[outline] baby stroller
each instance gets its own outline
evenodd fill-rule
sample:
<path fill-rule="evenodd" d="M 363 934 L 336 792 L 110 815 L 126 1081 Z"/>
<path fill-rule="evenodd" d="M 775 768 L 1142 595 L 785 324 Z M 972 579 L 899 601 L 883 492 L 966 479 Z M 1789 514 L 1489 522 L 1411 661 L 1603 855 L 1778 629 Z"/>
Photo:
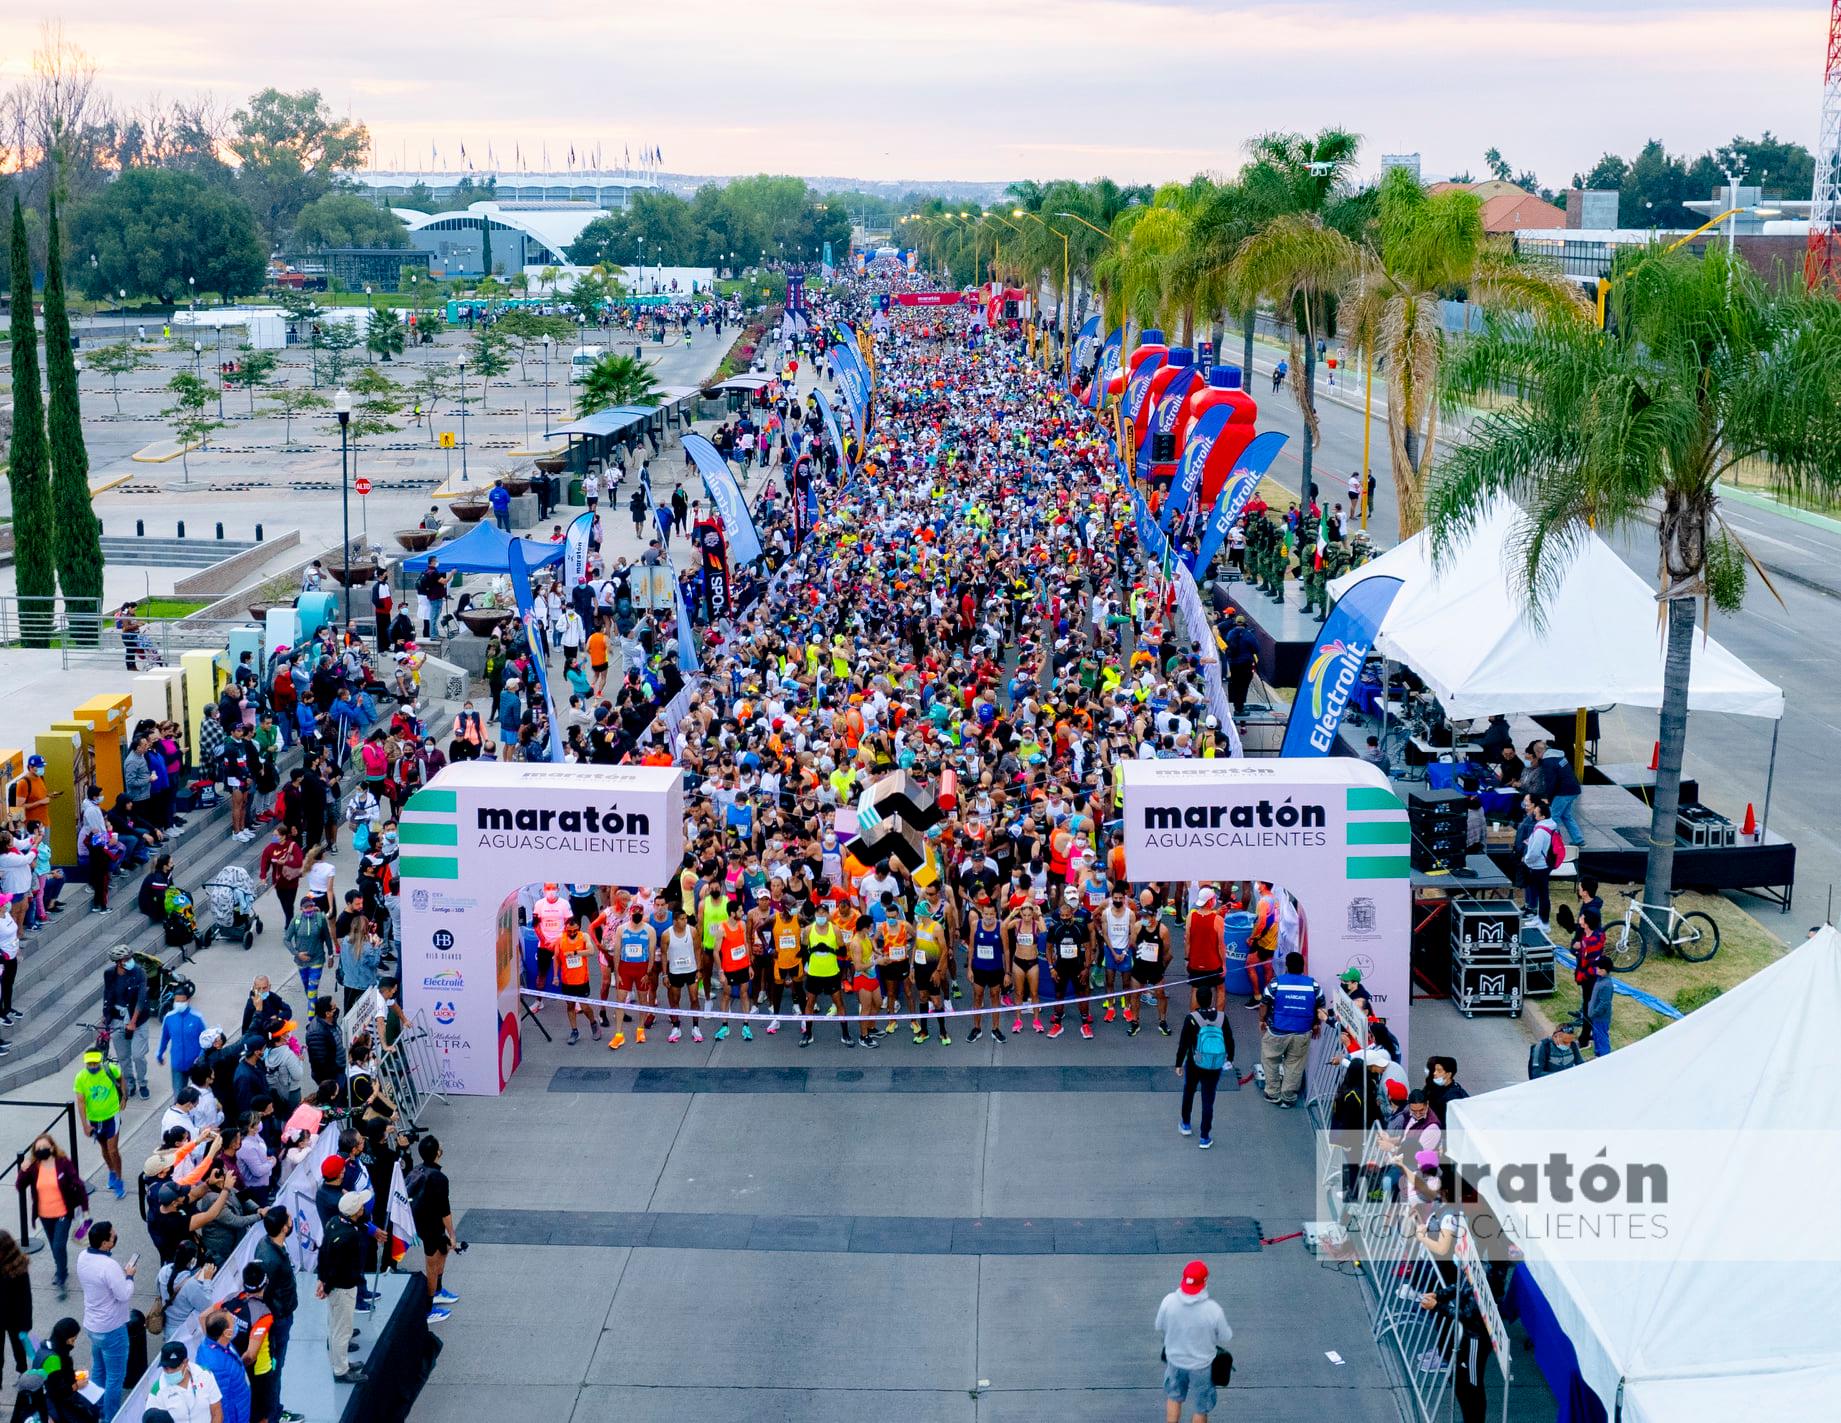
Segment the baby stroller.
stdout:
<path fill-rule="evenodd" d="M 252 945 L 254 937 L 263 931 L 262 921 L 254 912 L 256 895 L 254 884 L 248 872 L 239 866 L 227 864 L 203 887 L 210 903 L 214 918 L 213 933 L 225 933 L 240 940 L 246 952 Z"/>
<path fill-rule="evenodd" d="M 215 935 L 215 927 L 209 927 L 201 931 L 197 922 L 194 899 L 189 892 L 177 886 L 170 886 L 165 890 L 163 926 L 166 947 L 180 949 L 182 958 L 189 961 L 191 955 L 189 951 L 194 945 L 201 949 L 209 946 Z"/>

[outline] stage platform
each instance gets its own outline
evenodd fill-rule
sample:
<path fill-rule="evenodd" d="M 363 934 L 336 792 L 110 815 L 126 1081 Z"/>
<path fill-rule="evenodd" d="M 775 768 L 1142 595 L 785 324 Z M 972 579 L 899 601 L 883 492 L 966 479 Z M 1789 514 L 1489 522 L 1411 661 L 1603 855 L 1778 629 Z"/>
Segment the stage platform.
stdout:
<path fill-rule="evenodd" d="M 1258 676 L 1271 686 L 1293 688 L 1300 685 L 1308 656 L 1321 627 L 1314 613 L 1304 611 L 1301 591 L 1295 581 L 1286 581 L 1284 601 L 1278 603 L 1249 583 L 1217 583 L 1217 600 L 1224 594 L 1229 604 L 1246 615 L 1259 645 Z"/>
<path fill-rule="evenodd" d="M 438 1351 L 427 1324 L 428 1306 L 425 1279 L 419 1272 L 367 1277 L 383 1295 L 373 1313 L 356 1315 L 358 1348 L 349 1358 L 363 1364 L 370 1378 L 357 1386 L 334 1380 L 327 1349 L 327 1304 L 314 1293 L 312 1275 L 303 1273 L 283 1377 L 282 1396 L 286 1407 L 312 1423 L 398 1423 L 407 1418 Z"/>

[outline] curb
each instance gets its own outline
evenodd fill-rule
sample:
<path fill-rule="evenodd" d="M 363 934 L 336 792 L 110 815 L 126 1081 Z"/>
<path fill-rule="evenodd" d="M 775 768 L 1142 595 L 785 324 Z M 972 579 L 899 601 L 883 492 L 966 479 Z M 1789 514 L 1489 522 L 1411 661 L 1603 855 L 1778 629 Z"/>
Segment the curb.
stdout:
<path fill-rule="evenodd" d="M 1744 507 L 1774 514 L 1834 534 L 1841 535 L 1841 519 L 1802 509 L 1769 496 L 1740 488 L 1723 480 L 1718 483 L 1719 497 Z"/>

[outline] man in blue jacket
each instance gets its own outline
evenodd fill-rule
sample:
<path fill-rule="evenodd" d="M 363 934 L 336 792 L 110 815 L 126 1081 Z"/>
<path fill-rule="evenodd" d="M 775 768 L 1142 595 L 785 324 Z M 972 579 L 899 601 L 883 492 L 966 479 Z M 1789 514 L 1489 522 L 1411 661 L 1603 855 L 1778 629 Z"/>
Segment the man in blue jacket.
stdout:
<path fill-rule="evenodd" d="M 212 1375 L 221 1391 L 221 1423 L 251 1423 L 251 1387 L 242 1357 L 234 1347 L 235 1325 L 229 1313 L 221 1309 L 214 1309 L 206 1314 L 203 1324 L 205 1338 L 198 1347 L 195 1363 Z"/>
<path fill-rule="evenodd" d="M 201 1053 L 200 1039 L 206 1024 L 191 1004 L 192 984 L 182 978 L 175 987 L 172 1009 L 163 1017 L 161 1036 L 156 1055 L 156 1062 L 166 1063 L 169 1048 L 171 1053 L 170 1067 L 174 1093 L 186 1086 L 186 1075 Z"/>

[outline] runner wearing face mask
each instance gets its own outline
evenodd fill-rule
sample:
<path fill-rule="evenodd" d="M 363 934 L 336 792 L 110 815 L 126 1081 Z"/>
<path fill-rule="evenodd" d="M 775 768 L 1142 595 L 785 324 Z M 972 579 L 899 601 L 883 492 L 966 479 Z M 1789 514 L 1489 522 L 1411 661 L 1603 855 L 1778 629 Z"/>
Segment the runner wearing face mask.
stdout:
<path fill-rule="evenodd" d="M 671 1010 L 679 1009 L 681 996 L 689 996 L 694 1004 L 694 986 L 698 978 L 700 958 L 696 934 L 684 909 L 678 908 L 672 913 L 670 926 L 664 938 L 662 951 L 665 971 L 667 1000 Z M 681 1037 L 681 1020 L 674 1011 L 670 1016 L 671 1028 L 667 1038 L 667 1043 L 677 1043 Z M 703 1040 L 700 1021 L 692 1020 L 692 1040 L 700 1044 Z"/>
<path fill-rule="evenodd" d="M 636 1000 L 649 1011 L 656 1003 L 656 993 L 653 987 L 652 971 L 658 948 L 655 932 L 646 922 L 642 906 L 637 900 L 630 902 L 618 933 L 616 953 L 616 980 L 620 1019 L 609 1041 L 609 1050 L 617 1050 L 625 1044 L 624 1025 L 632 1021 L 631 1014 L 626 1011 Z M 649 1012 L 635 1030 L 636 1044 L 645 1044 Z"/>

